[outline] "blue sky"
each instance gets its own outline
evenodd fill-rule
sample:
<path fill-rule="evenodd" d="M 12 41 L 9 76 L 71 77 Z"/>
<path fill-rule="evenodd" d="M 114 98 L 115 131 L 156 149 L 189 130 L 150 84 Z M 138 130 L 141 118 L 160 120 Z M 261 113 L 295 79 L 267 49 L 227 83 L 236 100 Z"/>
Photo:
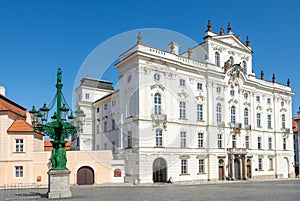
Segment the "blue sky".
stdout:
<path fill-rule="evenodd" d="M 182 34 L 199 43 L 203 42 L 205 32 L 208 19 L 211 20 L 213 31 L 218 32 L 221 26 L 225 29 L 230 21 L 234 34 L 240 34 L 243 41 L 249 36 L 254 53 L 253 58 L 254 71 L 259 78 L 261 69 L 265 71 L 265 79 L 271 80 L 272 74 L 275 73 L 277 82 L 286 84 L 286 80 L 290 77 L 292 89 L 296 93 L 293 99 L 294 117 L 300 102 L 300 78 L 300 69 L 298 65 L 300 41 L 298 36 L 300 32 L 300 4 L 297 0 L 283 1 L 198 1 L 180 1 L 172 0 L 160 1 L 156 0 L 148 1 L 139 0 L 117 1 L 62 1 L 29 1 L 0 0 L 0 84 L 6 87 L 6 96 L 29 110 L 33 104 L 39 107 L 45 102 L 50 102 L 55 93 L 56 69 L 61 66 L 63 72 L 64 96 L 71 103 L 74 83 L 78 72 L 84 61 L 93 50 L 102 43 L 119 34 L 133 30 L 138 30 L 148 28 L 157 28 L 170 30 Z M 130 43 L 128 49 L 134 44 Z"/>

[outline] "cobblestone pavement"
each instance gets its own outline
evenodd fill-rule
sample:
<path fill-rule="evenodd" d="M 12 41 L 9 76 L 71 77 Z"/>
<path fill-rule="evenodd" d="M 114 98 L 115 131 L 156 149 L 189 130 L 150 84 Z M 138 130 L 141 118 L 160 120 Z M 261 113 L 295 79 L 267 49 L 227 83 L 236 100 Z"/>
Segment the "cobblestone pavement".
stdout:
<path fill-rule="evenodd" d="M 191 183 L 169 184 L 146 184 L 133 186 L 129 184 L 116 184 L 92 186 L 77 186 L 71 187 L 72 194 L 72 198 L 56 200 L 75 200 L 82 201 L 111 200 L 178 200 L 221 201 L 233 201 L 237 200 L 248 201 L 300 201 L 300 179 L 291 179 L 289 180 L 263 180 L 232 182 L 215 182 Z M 0 200 L 47 200 L 46 195 L 47 189 L 31 189 L 29 190 L 15 193 L 2 190 L 0 190 Z"/>

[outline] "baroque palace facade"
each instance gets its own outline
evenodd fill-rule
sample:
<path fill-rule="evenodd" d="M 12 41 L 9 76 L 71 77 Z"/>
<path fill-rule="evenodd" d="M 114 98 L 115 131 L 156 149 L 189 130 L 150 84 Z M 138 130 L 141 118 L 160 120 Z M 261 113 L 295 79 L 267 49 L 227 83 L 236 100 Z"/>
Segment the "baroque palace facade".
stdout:
<path fill-rule="evenodd" d="M 205 34 L 204 42 L 179 55 L 179 45 L 174 42 L 169 43 L 169 52 L 142 44 L 142 35 L 138 33 L 138 43 L 119 56 L 119 61 L 115 66 L 119 71 L 119 90 L 114 90 L 109 82 L 85 78 L 76 90 L 77 104 L 87 115 L 83 132 L 77 136 L 73 136 L 73 144 L 82 150 L 87 149 L 103 149 L 112 150 L 114 157 L 125 161 L 125 182 L 167 182 L 171 177 L 174 182 L 200 180 L 208 180 L 272 178 L 286 178 L 294 176 L 293 163 L 293 138 L 291 130 L 292 124 L 292 92 L 289 81 L 284 85 L 277 83 L 274 74 L 271 82 L 265 80 L 263 70 L 258 78 L 252 70 L 252 52 L 248 36 L 245 43 L 241 42 L 240 36 L 236 36 L 232 33 L 230 23 L 225 34 L 222 28 L 219 34 L 213 32 L 209 21 Z"/>

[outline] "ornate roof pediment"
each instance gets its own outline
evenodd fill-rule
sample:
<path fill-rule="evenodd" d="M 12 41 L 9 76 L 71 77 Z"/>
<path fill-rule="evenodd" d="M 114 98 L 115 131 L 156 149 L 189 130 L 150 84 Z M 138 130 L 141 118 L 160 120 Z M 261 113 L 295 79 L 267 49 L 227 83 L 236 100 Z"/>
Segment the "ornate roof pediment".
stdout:
<path fill-rule="evenodd" d="M 242 49 L 246 51 L 251 52 L 251 50 L 238 39 L 233 35 L 231 33 L 230 35 L 214 36 L 212 38 L 219 41 L 227 44 L 233 47 L 236 47 Z"/>

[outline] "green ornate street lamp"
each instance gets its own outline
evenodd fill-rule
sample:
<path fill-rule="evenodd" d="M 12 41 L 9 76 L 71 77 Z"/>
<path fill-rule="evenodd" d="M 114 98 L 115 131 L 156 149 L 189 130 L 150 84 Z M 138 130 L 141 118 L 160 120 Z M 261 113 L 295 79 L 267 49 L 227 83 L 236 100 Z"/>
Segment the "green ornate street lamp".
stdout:
<path fill-rule="evenodd" d="M 63 85 L 61 81 L 62 79 L 62 72 L 60 68 L 58 68 L 57 75 L 57 81 L 56 85 L 57 91 L 55 96 L 53 100 L 47 108 L 46 103 L 37 111 L 34 106 L 30 112 L 32 116 L 32 123 L 35 130 L 43 133 L 48 136 L 52 139 L 51 143 L 53 148 L 52 150 L 51 159 L 52 166 L 51 170 L 67 170 L 66 164 L 67 160 L 65 148 L 66 139 L 72 134 L 76 132 L 82 124 L 84 120 L 84 113 L 78 108 L 77 112 L 75 110 L 76 118 L 74 117 L 72 112 L 68 117 L 68 113 L 71 109 L 66 102 L 64 97 L 62 93 L 62 89 Z M 56 111 L 52 117 L 51 116 L 52 121 L 48 123 L 48 113 L 55 105 L 56 102 Z"/>

